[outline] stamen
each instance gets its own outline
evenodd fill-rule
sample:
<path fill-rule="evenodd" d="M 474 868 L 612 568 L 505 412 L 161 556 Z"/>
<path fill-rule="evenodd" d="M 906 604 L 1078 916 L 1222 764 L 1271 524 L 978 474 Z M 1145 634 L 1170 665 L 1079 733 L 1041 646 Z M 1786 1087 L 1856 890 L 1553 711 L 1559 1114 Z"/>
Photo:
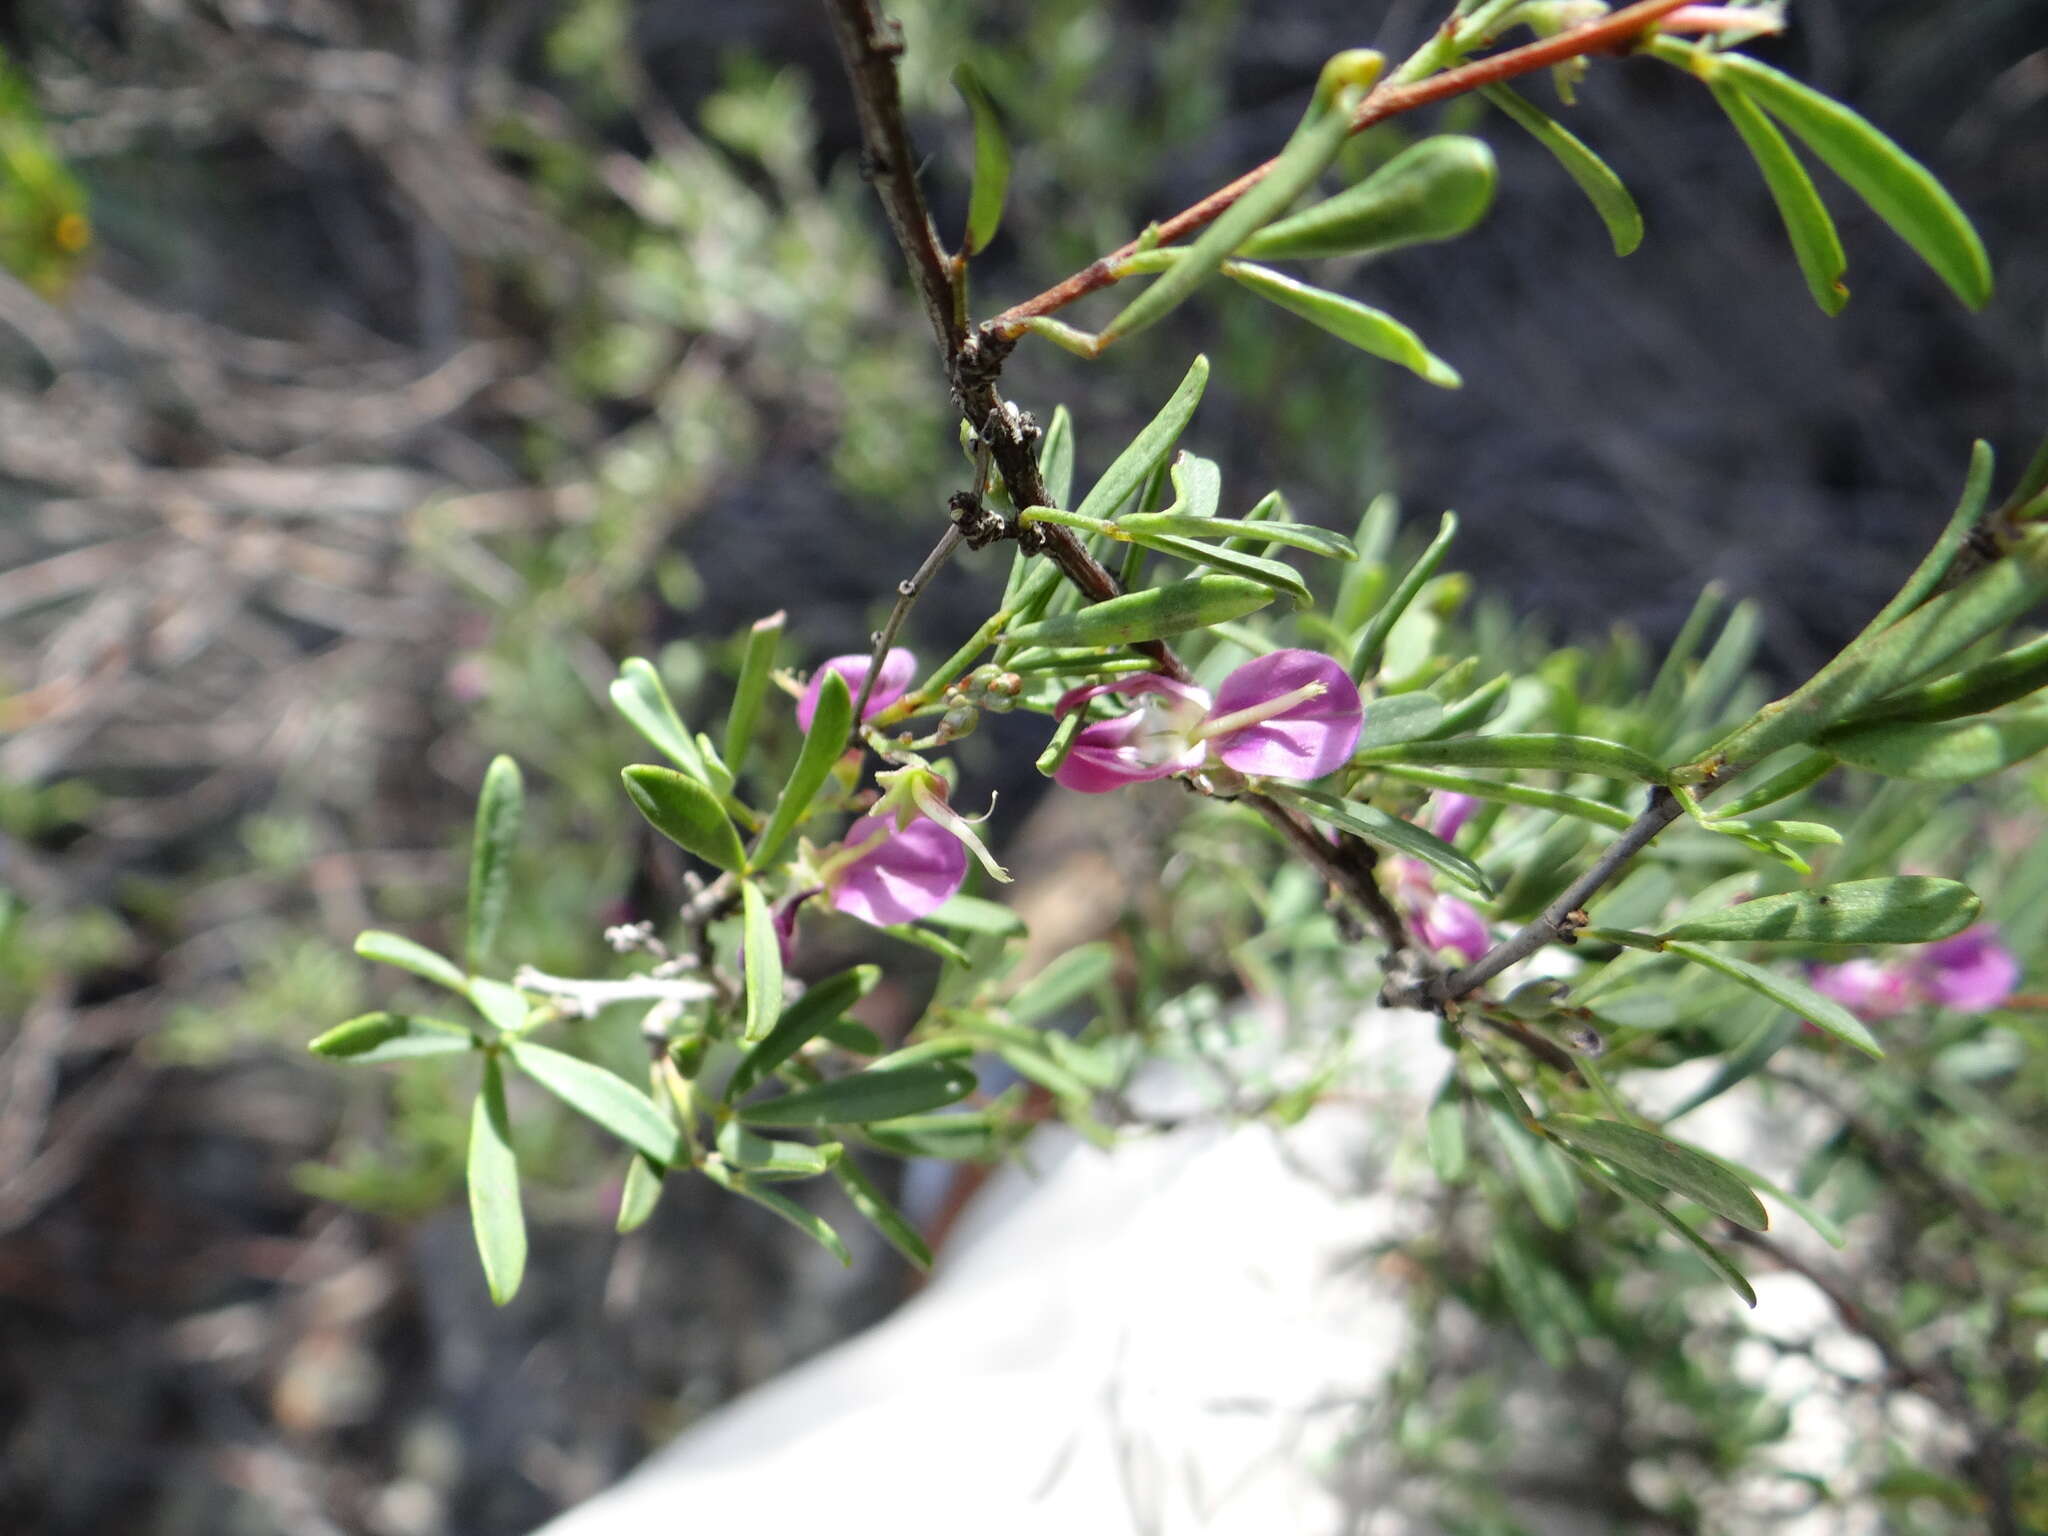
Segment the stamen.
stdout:
<path fill-rule="evenodd" d="M 1228 714 L 1205 719 L 1191 734 L 1191 739 L 1196 741 L 1207 740 L 1239 731 L 1286 713 L 1298 705 L 1322 696 L 1329 691 L 1323 682 L 1310 682 L 1288 692 Z"/>
<path fill-rule="evenodd" d="M 973 830 L 970 821 L 963 817 L 941 798 L 920 786 L 914 795 L 918 805 L 928 818 L 939 824 L 962 844 L 994 879 L 1007 883 L 1014 878 L 994 858 Z M 992 794 L 989 811 L 976 820 L 985 820 L 994 813 L 995 798 Z"/>

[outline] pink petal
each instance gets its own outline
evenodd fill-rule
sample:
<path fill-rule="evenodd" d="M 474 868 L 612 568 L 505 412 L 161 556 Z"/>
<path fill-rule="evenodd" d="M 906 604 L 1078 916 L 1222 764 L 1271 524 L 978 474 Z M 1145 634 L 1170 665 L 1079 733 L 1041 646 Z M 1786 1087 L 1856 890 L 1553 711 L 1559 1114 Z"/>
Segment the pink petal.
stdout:
<path fill-rule="evenodd" d="M 1907 977 L 1900 970 L 1872 959 L 1860 958 L 1836 964 L 1810 967 L 1808 979 L 1816 991 L 1842 1004 L 1861 1019 L 1876 1021 L 1895 1016 L 1911 1006 Z"/>
<path fill-rule="evenodd" d="M 1458 792 L 1439 792 L 1432 801 L 1432 829 L 1438 837 L 1447 842 L 1454 840 L 1457 833 L 1479 807 L 1480 802 L 1476 797 Z"/>
<path fill-rule="evenodd" d="M 1455 897 L 1437 894 L 1415 917 L 1418 935 L 1431 952 L 1448 949 L 1457 953 L 1468 963 L 1478 962 L 1490 947 L 1490 935 L 1484 918 L 1474 907 Z"/>
<path fill-rule="evenodd" d="M 1145 750 L 1149 722 L 1144 714 L 1132 713 L 1083 726 L 1053 777 L 1061 786 L 1085 793 L 1106 793 L 1129 784 L 1166 778 L 1175 773 L 1200 767 L 1207 755 L 1204 745 L 1192 742 L 1176 754 L 1162 758 Z"/>
<path fill-rule="evenodd" d="M 1999 941 L 1995 926 L 1980 923 L 1952 937 L 1925 947 L 1912 958 L 1914 978 L 1933 1002 L 1942 1007 L 1969 1012 L 1985 1012 L 2002 1006 L 2013 995 L 2021 970 L 2014 955 Z"/>
<path fill-rule="evenodd" d="M 1211 696 L 1198 686 L 1181 682 L 1156 672 L 1142 672 L 1125 675 L 1105 683 L 1075 688 L 1063 695 L 1055 707 L 1055 718 L 1062 718 L 1085 701 L 1107 694 L 1125 695 L 1161 694 L 1192 707 L 1192 711 L 1207 712 L 1211 709 Z"/>
<path fill-rule="evenodd" d="M 1212 714 L 1221 717 L 1261 704 L 1312 683 L 1321 683 L 1326 691 L 1264 721 L 1212 739 L 1211 747 L 1227 766 L 1251 775 L 1313 781 L 1346 763 L 1362 730 L 1363 705 L 1345 669 L 1326 655 L 1302 649 L 1283 649 L 1252 660 L 1231 673 L 1218 691 Z"/>
<path fill-rule="evenodd" d="M 965 881 L 968 854 L 962 844 L 937 824 L 921 817 L 902 830 L 894 830 L 891 817 L 870 815 L 850 826 L 843 841 L 854 846 L 886 828 L 890 834 L 863 856 L 836 873 L 827 894 L 828 903 L 838 910 L 880 927 L 906 922 L 929 914 L 947 901 Z"/>
<path fill-rule="evenodd" d="M 810 730 L 827 674 L 835 672 L 844 677 L 851 694 L 856 700 L 869 669 L 871 658 L 864 653 L 831 658 L 816 670 L 797 706 L 797 721 L 804 731 Z M 916 664 L 913 653 L 906 648 L 896 647 L 887 652 L 874 688 L 861 714 L 864 721 L 906 694 L 915 674 Z"/>

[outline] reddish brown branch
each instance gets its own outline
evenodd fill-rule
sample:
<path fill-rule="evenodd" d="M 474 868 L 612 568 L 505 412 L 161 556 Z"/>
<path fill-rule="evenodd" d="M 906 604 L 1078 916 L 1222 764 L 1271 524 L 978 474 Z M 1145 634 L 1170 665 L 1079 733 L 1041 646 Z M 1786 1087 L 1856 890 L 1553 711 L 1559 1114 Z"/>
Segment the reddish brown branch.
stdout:
<path fill-rule="evenodd" d="M 1353 134 L 1390 118 L 1578 57 L 1628 51 L 1657 19 L 1680 7 L 1687 0 L 1642 0 L 1600 20 L 1409 84 L 1382 86 L 1368 96 L 1353 115 Z M 1115 265 L 1139 250 L 1134 239 L 1036 296 L 1014 306 L 982 325 L 983 334 L 1013 340 L 1023 334 L 1025 320 L 1053 313 L 1080 298 L 1119 281 Z M 1178 242 L 1214 220 L 1271 171 L 1277 160 L 1271 158 L 1157 226 L 1157 244 Z"/>

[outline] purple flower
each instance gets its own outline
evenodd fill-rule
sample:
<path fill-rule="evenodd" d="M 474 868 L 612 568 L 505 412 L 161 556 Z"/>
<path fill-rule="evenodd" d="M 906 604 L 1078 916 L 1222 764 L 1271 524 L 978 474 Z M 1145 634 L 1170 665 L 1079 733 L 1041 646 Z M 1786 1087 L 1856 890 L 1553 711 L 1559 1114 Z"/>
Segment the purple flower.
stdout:
<path fill-rule="evenodd" d="M 852 824 L 842 841 L 838 854 L 827 859 L 823 872 L 825 899 L 835 909 L 880 927 L 903 923 L 928 915 L 949 900 L 964 882 L 967 870 L 967 850 L 952 834 L 931 820 L 919 817 L 898 831 L 891 815 L 870 815 Z"/>
<path fill-rule="evenodd" d="M 858 698 L 861 686 L 868 674 L 871 658 L 864 653 L 833 657 L 816 670 L 798 703 L 796 712 L 799 725 L 805 732 L 810 729 L 827 674 L 836 672 L 844 678 L 853 697 Z M 873 689 L 862 712 L 863 721 L 872 717 L 904 695 L 908 690 L 916 669 L 914 654 L 905 648 L 897 647 L 887 651 Z"/>
<path fill-rule="evenodd" d="M 1415 859 L 1397 858 L 1388 861 L 1394 884 L 1394 896 L 1421 943 L 1432 953 L 1450 949 L 1468 964 L 1483 958 L 1492 943 L 1485 917 L 1467 902 L 1435 890 L 1428 868 Z"/>
<path fill-rule="evenodd" d="M 1978 924 L 1949 938 L 1887 960 L 1863 958 L 1809 968 L 1809 980 L 1817 990 L 1843 1004 L 1861 1018 L 1873 1021 L 1891 1017 L 1917 1006 L 1933 1006 L 1965 1012 L 1987 1012 L 2003 1006 L 2014 993 L 2021 973 L 2018 961 L 2000 941 L 1994 924 Z"/>
<path fill-rule="evenodd" d="M 1457 792 L 1441 792 L 1434 798 L 1431 827 L 1437 836 L 1447 842 L 1453 841 L 1458 832 L 1478 808 L 1481 802 L 1473 796 Z"/>
<path fill-rule="evenodd" d="M 1306 650 L 1283 648 L 1233 670 L 1213 698 L 1201 688 L 1152 673 L 1140 673 L 1068 692 L 1055 707 L 1059 718 L 1102 694 L 1139 696 L 1140 704 L 1129 713 L 1083 727 L 1054 777 L 1062 785 L 1085 793 L 1098 793 L 1199 768 L 1212 760 L 1246 775 L 1304 780 L 1321 778 L 1347 761 L 1362 728 L 1363 705 L 1346 671 L 1329 657 Z"/>
<path fill-rule="evenodd" d="M 2018 961 L 1999 940 L 1995 925 L 1981 923 L 1949 938 L 1921 948 L 1910 960 L 1913 979 L 1932 1002 L 1945 1008 L 1971 1012 L 1986 1012 L 2003 1006 L 2013 994 L 2020 976 Z"/>

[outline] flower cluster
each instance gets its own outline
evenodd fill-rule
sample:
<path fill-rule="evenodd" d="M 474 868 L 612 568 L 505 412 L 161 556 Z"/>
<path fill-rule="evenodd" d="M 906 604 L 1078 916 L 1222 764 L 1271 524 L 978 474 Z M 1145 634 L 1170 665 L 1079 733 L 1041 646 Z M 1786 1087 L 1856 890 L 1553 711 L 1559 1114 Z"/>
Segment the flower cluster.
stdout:
<path fill-rule="evenodd" d="M 1926 1005 L 1967 1012 L 1986 1012 L 2003 1006 L 2014 993 L 2021 971 L 2016 957 L 2000 942 L 1995 925 L 1980 923 L 1949 938 L 1882 959 L 1862 958 L 1811 968 L 1810 979 L 1816 990 L 1841 1003 L 1864 1020 L 1877 1021 Z"/>
<path fill-rule="evenodd" d="M 1233 670 L 1213 697 L 1204 689 L 1154 673 L 1140 673 L 1069 691 L 1057 704 L 1055 714 L 1062 718 L 1100 696 L 1137 696 L 1139 705 L 1125 714 L 1083 726 L 1054 776 L 1061 785 L 1089 794 L 1218 765 L 1248 776 L 1309 780 L 1325 776 L 1348 760 L 1362 730 L 1363 708 L 1358 691 L 1343 668 L 1331 658 L 1306 650 L 1283 648 Z"/>
<path fill-rule="evenodd" d="M 1432 953 L 1451 952 L 1468 964 L 1478 962 L 1491 946 L 1491 935 L 1483 914 L 1462 899 L 1439 892 L 1427 867 L 1415 859 L 1395 858 L 1385 862 L 1393 883 L 1390 894 L 1423 947 Z M 1436 799 L 1426 825 L 1438 836 L 1449 843 L 1480 804 L 1472 796 L 1447 792 Z"/>

